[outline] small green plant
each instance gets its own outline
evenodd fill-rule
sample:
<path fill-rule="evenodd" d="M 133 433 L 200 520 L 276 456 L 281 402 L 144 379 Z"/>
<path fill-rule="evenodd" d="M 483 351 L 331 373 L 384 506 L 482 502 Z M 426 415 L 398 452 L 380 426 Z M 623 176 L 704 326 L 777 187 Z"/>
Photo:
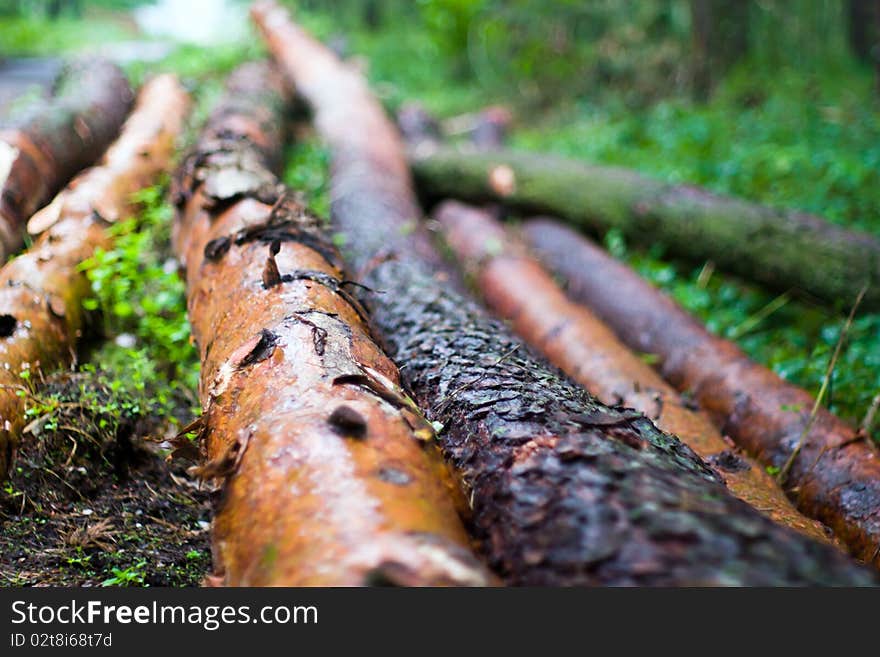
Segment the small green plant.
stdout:
<path fill-rule="evenodd" d="M 85 570 L 90 567 L 91 555 L 85 555 L 81 546 L 77 546 L 75 550 L 75 554 L 67 557 L 66 560 L 67 565 L 77 567 Z"/>
<path fill-rule="evenodd" d="M 102 587 L 117 586 L 125 587 L 132 586 L 145 586 L 145 573 L 146 561 L 142 561 L 123 569 L 115 567 L 111 568 L 112 577 L 104 580 L 101 584 Z"/>

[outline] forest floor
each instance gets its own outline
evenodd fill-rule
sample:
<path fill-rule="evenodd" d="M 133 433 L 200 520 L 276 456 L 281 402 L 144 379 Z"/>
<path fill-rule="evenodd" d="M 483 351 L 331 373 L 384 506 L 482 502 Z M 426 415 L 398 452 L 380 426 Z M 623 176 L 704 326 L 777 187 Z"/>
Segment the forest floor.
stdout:
<path fill-rule="evenodd" d="M 60 426 L 72 392 L 67 387 L 25 382 L 34 398 L 30 413 L 38 439 L 25 449 L 0 495 L 0 585 L 197 585 L 211 569 L 209 534 L 211 495 L 186 475 L 186 463 L 166 463 L 166 440 L 199 413 L 194 395 L 199 366 L 189 336 L 182 285 L 168 247 L 171 214 L 164 183 L 143 191 L 139 215 L 118 225 L 116 247 L 83 264 L 95 291 L 88 308 L 96 313 L 95 332 L 107 341 L 80 356 L 88 390 L 100 391 L 76 409 L 89 418 L 89 443 L 100 457 L 95 467 L 71 450 L 78 440 Z M 814 211 L 837 222 L 880 235 L 880 115 L 872 97 L 869 71 L 830 72 L 817 79 L 793 74 L 732 76 L 706 105 L 675 96 L 636 107 L 612 94 L 540 108 L 519 108 L 485 80 L 462 80 L 417 30 L 346 33 L 346 49 L 367 64 L 369 79 L 391 112 L 415 99 L 444 119 L 498 102 L 510 102 L 516 117 L 511 145 L 630 167 L 668 180 L 691 182 L 765 203 Z M 641 250 L 613 232 L 601 237 L 608 249 L 675 297 L 714 332 L 738 342 L 753 358 L 815 394 L 850 308 L 829 309 L 794 294 L 772 294 L 714 270 L 713 263 L 685 263 L 666 259 L 662 245 Z M 81 50 L 97 42 L 130 42 L 142 38 L 128 21 L 101 14 L 78 22 L 0 19 L 0 54 L 53 57 Z M 134 84 L 156 70 L 178 71 L 197 98 L 189 139 L 209 109 L 226 74 L 239 62 L 260 56 L 256 38 L 216 46 L 180 45 L 156 62 L 125 61 Z M 852 326 L 826 401 L 831 410 L 859 425 L 880 385 L 880 314 L 862 314 Z M 322 146 L 305 133 L 288 150 L 284 182 L 306 193 L 313 210 L 327 216 L 328 156 Z M 322 37 L 335 36 L 329 18 L 304 16 L 304 23 Z"/>

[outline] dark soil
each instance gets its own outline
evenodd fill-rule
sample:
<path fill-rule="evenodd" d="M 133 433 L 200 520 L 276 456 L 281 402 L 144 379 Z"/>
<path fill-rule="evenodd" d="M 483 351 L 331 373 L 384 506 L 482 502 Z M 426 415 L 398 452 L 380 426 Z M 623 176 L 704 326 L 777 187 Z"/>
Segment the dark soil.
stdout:
<path fill-rule="evenodd" d="M 9 480 L 4 481 L 0 493 L 0 586 L 198 586 L 211 567 L 209 528 L 211 512 L 210 491 L 186 474 L 186 463 L 168 463 L 154 438 L 164 430 L 162 421 L 117 411 L 104 412 L 107 390 L 87 388 L 92 384 L 81 376 L 68 374 L 40 389 L 40 395 L 51 392 L 59 407 L 30 425 Z M 64 396 L 76 392 L 82 401 Z"/>

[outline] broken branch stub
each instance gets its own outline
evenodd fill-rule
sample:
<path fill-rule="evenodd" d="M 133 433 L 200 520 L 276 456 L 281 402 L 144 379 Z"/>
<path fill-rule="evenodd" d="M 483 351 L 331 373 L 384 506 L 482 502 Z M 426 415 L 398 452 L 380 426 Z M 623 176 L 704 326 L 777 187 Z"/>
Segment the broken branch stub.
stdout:
<path fill-rule="evenodd" d="M 234 72 L 196 147 L 177 173 L 175 188 L 178 211 L 174 248 L 186 265 L 189 316 L 202 361 L 200 394 L 204 410 L 200 428 L 205 463 L 195 468 L 198 475 L 223 480 L 222 500 L 214 520 L 213 543 L 217 581 L 227 585 L 486 585 L 492 578 L 472 554 L 454 502 L 452 478 L 435 445 L 431 427 L 397 385 L 398 371 L 373 341 L 359 305 L 348 293 L 339 258 L 318 218 L 276 180 L 272 167 L 281 155 L 284 93 L 280 77 L 266 64 L 250 64 Z"/>
<path fill-rule="evenodd" d="M 100 163 L 77 176 L 44 211 L 41 221 L 45 229 L 30 249 L 0 269 L 0 439 L 0 471 L 4 476 L 12 462 L 23 422 L 24 400 L 20 395 L 40 373 L 71 364 L 83 327 L 82 301 L 89 293 L 88 279 L 78 268 L 80 263 L 91 256 L 97 247 L 108 248 L 111 243 L 103 217 L 124 216 L 132 210 L 131 195 L 139 189 L 150 184 L 169 165 L 189 107 L 189 98 L 175 77 L 161 74 L 145 84 L 139 95 L 136 107 Z"/>
<path fill-rule="evenodd" d="M 103 59 L 76 62 L 64 75 L 58 91 L 47 103 L 36 108 L 14 127 L 0 131 L 0 263 L 22 246 L 26 223 L 33 213 L 50 201 L 66 182 L 81 169 L 94 163 L 118 134 L 132 103 L 133 94 L 124 74 L 117 66 Z"/>
<path fill-rule="evenodd" d="M 658 370 L 674 387 L 691 395 L 725 433 L 765 465 L 783 469 L 798 443 L 803 443 L 783 484 L 800 511 L 828 525 L 855 556 L 880 566 L 880 458 L 856 430 L 821 406 L 812 418 L 813 396 L 748 358 L 733 342 L 714 336 L 670 298 L 576 232 L 552 220 L 540 219 L 525 223 L 523 234 L 545 265 L 565 282 L 569 297 L 588 306 L 632 349 L 659 356 Z"/>
<path fill-rule="evenodd" d="M 732 493 L 772 519 L 819 540 L 827 540 L 826 530 L 821 524 L 798 513 L 773 479 L 758 463 L 739 453 L 726 441 L 704 413 L 690 408 L 675 389 L 667 383 L 645 362 L 624 346 L 609 328 L 587 309 L 569 300 L 550 276 L 515 237 L 507 233 L 502 225 L 488 211 L 447 200 L 436 209 L 434 216 L 441 225 L 448 245 L 464 268 L 471 274 L 484 300 L 502 318 L 511 322 L 515 331 L 548 359 L 606 404 L 634 408 L 649 417 L 662 430 L 675 435 L 713 466 Z"/>
<path fill-rule="evenodd" d="M 380 293 L 362 295 L 372 310 L 371 319 L 421 407 L 428 410 L 430 419 L 443 425 L 438 439 L 469 489 L 475 531 L 488 558 L 509 583 L 541 585 L 632 584 L 715 584 L 874 583 L 876 577 L 834 549 L 776 524 L 729 494 L 714 472 L 677 439 L 661 432 L 639 412 L 609 408 L 544 364 L 506 329 L 454 289 L 424 228 L 413 222 L 419 216 L 399 138 L 360 74 L 344 66 L 326 48 L 290 23 L 285 11 L 272 2 L 260 2 L 251 11 L 275 58 L 313 110 L 318 131 L 330 147 L 332 160 L 331 189 L 333 223 L 347 237 L 345 255 L 359 273 L 359 281 Z"/>

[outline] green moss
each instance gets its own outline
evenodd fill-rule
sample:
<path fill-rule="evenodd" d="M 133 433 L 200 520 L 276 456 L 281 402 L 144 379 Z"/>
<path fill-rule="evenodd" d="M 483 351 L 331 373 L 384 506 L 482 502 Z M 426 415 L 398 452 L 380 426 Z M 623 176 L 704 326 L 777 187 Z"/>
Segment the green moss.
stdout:
<path fill-rule="evenodd" d="M 164 197 L 165 185 L 143 189 L 137 196 L 142 208 L 136 217 L 117 223 L 110 229 L 116 239 L 110 251 L 99 250 L 80 266 L 91 282 L 92 295 L 83 303 L 87 309 L 100 311 L 104 334 L 108 339 L 93 353 L 86 367 L 95 370 L 111 391 L 140 404 L 139 412 L 160 415 L 172 421 L 183 400 L 190 400 L 194 405 L 199 369 L 197 354 L 190 342 L 190 329 L 186 314 L 185 289 L 169 249 L 172 209 Z"/>

